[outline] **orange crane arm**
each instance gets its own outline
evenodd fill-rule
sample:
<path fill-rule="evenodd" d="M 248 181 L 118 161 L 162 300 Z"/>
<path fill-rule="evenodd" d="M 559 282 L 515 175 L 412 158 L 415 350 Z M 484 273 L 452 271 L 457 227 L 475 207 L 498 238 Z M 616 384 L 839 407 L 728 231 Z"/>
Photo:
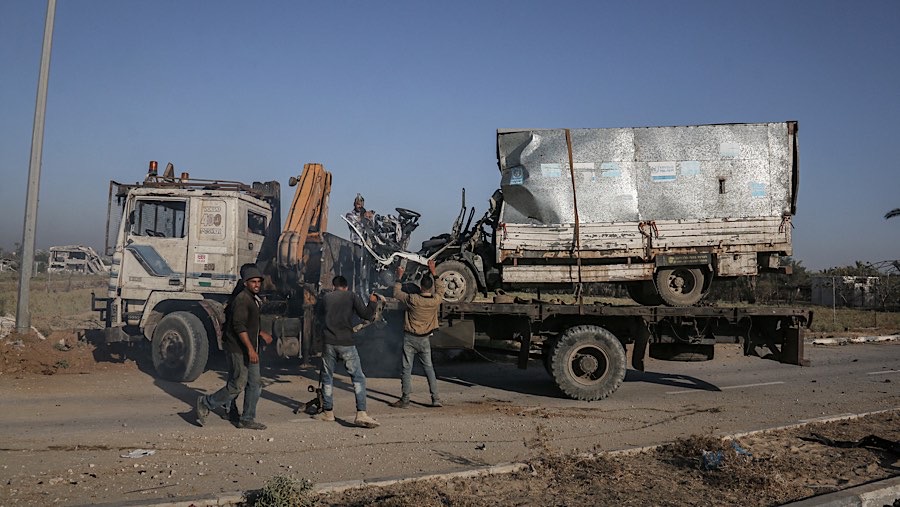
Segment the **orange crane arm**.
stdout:
<path fill-rule="evenodd" d="M 296 187 L 295 194 L 287 215 L 279 240 L 278 253 L 278 265 L 285 268 L 298 268 L 303 265 L 307 243 L 321 244 L 322 235 L 327 229 L 328 200 L 331 188 L 332 176 L 320 163 L 309 163 L 304 165 L 304 169 L 299 178 L 292 177 L 289 184 Z"/>

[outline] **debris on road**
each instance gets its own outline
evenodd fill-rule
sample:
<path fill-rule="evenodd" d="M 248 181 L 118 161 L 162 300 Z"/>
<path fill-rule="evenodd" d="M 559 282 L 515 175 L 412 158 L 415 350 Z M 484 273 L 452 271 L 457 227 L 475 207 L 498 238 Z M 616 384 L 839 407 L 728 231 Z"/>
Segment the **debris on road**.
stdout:
<path fill-rule="evenodd" d="M 137 449 L 125 454 L 120 455 L 120 457 L 125 458 L 140 458 L 148 456 L 155 454 L 155 450 Z"/>

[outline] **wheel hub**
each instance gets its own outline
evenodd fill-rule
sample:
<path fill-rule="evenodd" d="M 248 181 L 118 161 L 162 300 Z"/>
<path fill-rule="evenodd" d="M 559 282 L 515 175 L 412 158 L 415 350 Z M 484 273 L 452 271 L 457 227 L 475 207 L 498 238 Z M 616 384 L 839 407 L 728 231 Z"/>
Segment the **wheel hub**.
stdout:
<path fill-rule="evenodd" d="M 579 383 L 586 385 L 592 385 L 601 381 L 608 369 L 608 359 L 602 350 L 593 346 L 584 346 L 574 351 L 569 357 L 568 367 L 574 379 Z"/>
<path fill-rule="evenodd" d="M 168 332 L 162 337 L 163 345 L 160 350 L 163 352 L 164 359 L 167 364 L 175 363 L 183 355 L 184 345 L 181 336 L 176 332 Z"/>
<path fill-rule="evenodd" d="M 597 369 L 599 365 L 598 360 L 594 356 L 588 355 L 582 355 L 578 360 L 579 369 L 583 372 L 588 375 L 593 374 Z"/>
<path fill-rule="evenodd" d="M 441 278 L 445 285 L 447 293 L 451 294 L 455 298 L 460 298 L 465 291 L 465 283 L 460 274 L 452 272 L 446 272 Z"/>

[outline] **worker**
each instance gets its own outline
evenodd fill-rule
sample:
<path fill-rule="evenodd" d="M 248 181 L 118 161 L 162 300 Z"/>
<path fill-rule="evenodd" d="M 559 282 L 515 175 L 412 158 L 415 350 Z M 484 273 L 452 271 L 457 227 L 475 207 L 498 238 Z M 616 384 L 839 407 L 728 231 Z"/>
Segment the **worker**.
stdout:
<path fill-rule="evenodd" d="M 370 268 L 364 244 L 374 233 L 374 212 L 365 208 L 365 198 L 358 192 L 353 203 L 353 210 L 344 215 L 352 225 L 350 234 L 353 245 L 353 264 L 355 276 L 351 278 L 359 283 L 350 289 L 363 296 L 369 292 L 369 274 Z M 357 228 L 355 232 L 353 227 Z"/>
<path fill-rule="evenodd" d="M 372 229 L 374 218 L 374 212 L 370 211 L 365 208 L 365 199 L 361 194 L 357 193 L 353 203 L 353 210 L 344 215 L 359 231 L 365 238 L 366 232 Z M 364 238 L 360 238 L 358 234 L 351 229 L 351 239 L 354 244 L 362 245 Z"/>
<path fill-rule="evenodd" d="M 418 358 L 425 372 L 431 396 L 431 407 L 439 407 L 443 406 L 438 393 L 437 381 L 432 362 L 430 338 L 438 326 L 438 316 L 444 290 L 444 284 L 436 275 L 434 260 L 428 260 L 429 273 L 420 280 L 421 293 L 414 295 L 403 290 L 401 280 L 405 271 L 402 266 L 397 268 L 397 281 L 394 286 L 393 297 L 405 305 L 403 350 L 401 384 L 401 398 L 390 405 L 396 408 L 405 408 L 409 406 L 411 390 L 411 376 L 414 360 Z"/>
<path fill-rule="evenodd" d="M 212 395 L 200 396 L 196 402 L 196 419 L 199 426 L 203 426 L 211 408 L 216 408 L 228 405 L 243 391 L 244 395 L 243 412 L 238 419 L 236 424 L 238 428 L 261 430 L 267 429 L 265 425 L 255 420 L 257 403 L 261 393 L 260 370 L 258 349 L 261 336 L 267 345 L 272 343 L 272 335 L 260 329 L 260 302 L 259 294 L 264 276 L 254 264 L 244 264 L 240 270 L 244 289 L 236 295 L 229 307 L 227 318 L 228 323 L 223 338 L 223 344 L 227 352 L 228 370 L 228 378 L 225 386 Z"/>
<path fill-rule="evenodd" d="M 358 294 L 349 291 L 346 277 L 338 275 L 331 280 L 334 290 L 325 294 L 322 299 L 321 316 L 324 326 L 323 332 L 324 342 L 322 386 L 322 412 L 315 417 L 322 421 L 335 421 L 333 409 L 333 377 L 337 359 L 343 360 L 346 369 L 351 378 L 355 395 L 357 413 L 355 421 L 356 427 L 375 428 L 381 424 L 367 414 L 366 378 L 363 372 L 359 355 L 353 340 L 353 319 L 354 315 L 364 320 L 370 320 L 374 316 L 378 299 L 374 293 L 369 295 L 369 302 L 366 306 Z"/>

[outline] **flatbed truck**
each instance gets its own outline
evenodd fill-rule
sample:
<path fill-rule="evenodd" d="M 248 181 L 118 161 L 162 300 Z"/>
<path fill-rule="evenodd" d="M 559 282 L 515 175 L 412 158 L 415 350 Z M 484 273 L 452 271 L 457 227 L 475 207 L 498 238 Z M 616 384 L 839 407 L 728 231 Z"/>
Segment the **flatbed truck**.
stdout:
<path fill-rule="evenodd" d="M 801 366 L 810 365 L 804 354 L 804 333 L 812 323 L 813 311 L 799 308 L 757 307 L 719 307 L 715 306 L 683 307 L 588 304 L 565 304 L 535 299 L 514 298 L 510 301 L 494 302 L 444 303 L 441 308 L 441 326 L 433 340 L 434 347 L 510 349 L 517 357 L 518 368 L 526 369 L 530 359 L 541 359 L 546 370 L 563 393 L 570 398 L 587 401 L 600 400 L 615 392 L 624 379 L 627 367 L 626 348 L 632 346 L 632 367 L 643 372 L 645 354 L 655 359 L 677 361 L 699 361 L 713 359 L 716 342 L 742 343 L 744 354 Z"/>

